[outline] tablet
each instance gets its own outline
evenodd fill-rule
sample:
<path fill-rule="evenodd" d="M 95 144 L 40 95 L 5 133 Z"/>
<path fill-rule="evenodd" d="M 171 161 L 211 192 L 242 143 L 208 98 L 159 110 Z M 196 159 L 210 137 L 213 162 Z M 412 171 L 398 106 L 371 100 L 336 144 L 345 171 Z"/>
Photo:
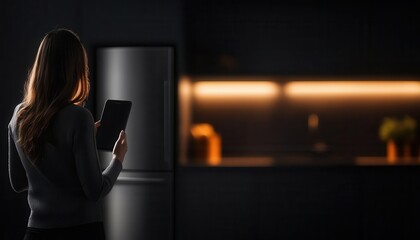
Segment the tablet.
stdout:
<path fill-rule="evenodd" d="M 119 136 L 120 130 L 125 130 L 132 104 L 131 101 L 117 100 L 107 100 L 103 109 L 100 121 L 101 121 L 101 124 L 97 131 L 96 138 L 97 148 L 101 150 L 112 151 L 115 143 Z"/>

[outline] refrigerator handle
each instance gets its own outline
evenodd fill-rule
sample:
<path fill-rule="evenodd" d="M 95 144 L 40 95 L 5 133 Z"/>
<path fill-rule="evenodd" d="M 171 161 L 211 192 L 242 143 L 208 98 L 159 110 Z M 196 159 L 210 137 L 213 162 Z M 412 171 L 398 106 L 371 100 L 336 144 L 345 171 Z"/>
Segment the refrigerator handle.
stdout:
<path fill-rule="evenodd" d="M 149 178 L 131 177 L 118 177 L 117 180 L 118 183 L 158 183 L 165 182 L 165 179 L 163 178 Z"/>
<path fill-rule="evenodd" d="M 169 81 L 164 81 L 164 86 L 163 84 L 164 90 L 164 110 L 163 108 L 164 114 L 163 113 L 164 119 L 164 124 L 163 128 L 164 128 L 163 134 L 164 134 L 163 138 L 164 144 L 164 162 L 168 165 L 171 161 L 171 152 L 172 140 L 170 130 L 171 132 L 171 127 L 170 125 L 172 121 L 171 120 L 171 96 Z"/>

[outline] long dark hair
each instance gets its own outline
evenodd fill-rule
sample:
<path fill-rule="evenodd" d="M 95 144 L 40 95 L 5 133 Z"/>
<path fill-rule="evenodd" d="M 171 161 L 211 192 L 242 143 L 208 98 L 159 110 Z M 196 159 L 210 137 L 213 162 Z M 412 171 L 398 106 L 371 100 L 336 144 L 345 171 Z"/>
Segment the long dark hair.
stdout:
<path fill-rule="evenodd" d="M 77 35 L 72 31 L 65 29 L 57 29 L 48 33 L 43 39 L 40 45 L 32 68 L 25 84 L 24 97 L 22 106 L 18 112 L 18 129 L 19 137 L 18 141 L 22 149 L 32 162 L 41 158 L 43 145 L 46 141 L 45 134 L 54 115 L 63 107 L 69 104 L 83 105 L 87 98 L 89 93 L 90 87 L 88 75 L 87 54 Z"/>

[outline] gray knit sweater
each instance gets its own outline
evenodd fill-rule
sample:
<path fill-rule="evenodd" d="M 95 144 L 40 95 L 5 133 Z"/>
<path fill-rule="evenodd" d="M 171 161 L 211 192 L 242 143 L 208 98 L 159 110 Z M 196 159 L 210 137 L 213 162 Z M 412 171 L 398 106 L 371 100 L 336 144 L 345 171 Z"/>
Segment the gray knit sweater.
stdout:
<path fill-rule="evenodd" d="M 28 201 L 31 211 L 28 223 L 28 227 L 43 228 L 65 227 L 94 222 L 102 221 L 102 198 L 110 191 L 122 168 L 121 162 L 114 158 L 105 170 L 101 172 L 96 145 L 94 127 L 94 120 L 91 113 L 85 108 L 74 105 L 69 105 L 60 110 L 53 118 L 50 124 L 49 139 L 43 146 L 43 156 L 36 164 L 32 164 L 22 150 L 17 140 L 18 136 L 16 120 L 18 110 L 21 104 L 16 107 L 8 127 L 9 137 L 9 155 L 8 160 L 10 181 L 13 189 L 17 192 L 28 191 Z"/>

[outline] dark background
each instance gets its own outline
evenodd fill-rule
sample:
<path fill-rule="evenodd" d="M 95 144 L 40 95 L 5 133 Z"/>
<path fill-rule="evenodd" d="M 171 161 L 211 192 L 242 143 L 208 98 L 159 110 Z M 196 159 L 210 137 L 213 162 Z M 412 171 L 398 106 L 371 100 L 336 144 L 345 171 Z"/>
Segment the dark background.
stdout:
<path fill-rule="evenodd" d="M 0 194 L 0 239 L 19 239 L 25 229 L 28 213 L 25 194 L 15 194 L 10 188 L 7 171 L 7 125 L 14 107 L 22 99 L 22 88 L 40 42 L 45 33 L 56 27 L 67 27 L 77 32 L 88 50 L 92 69 L 94 65 L 94 46 L 110 44 L 145 44 L 170 43 L 177 47 L 177 72 L 181 74 L 204 75 L 236 75 L 377 76 L 418 76 L 420 72 L 420 16 L 414 2 L 394 1 L 387 3 L 368 1 L 357 3 L 350 1 L 281 1 L 274 3 L 267 1 L 172 1 L 168 0 L 122 1 L 56 1 L 48 0 L 32 2 L 2 1 L 0 12 L 0 77 L 1 81 L 0 108 Z M 419 239 L 418 223 L 418 169 L 414 167 L 371 168 L 355 167 L 344 168 L 331 166 L 324 169 L 307 167 L 278 169 L 178 169 L 176 235 L 180 239 L 197 239 L 205 237 L 244 239 L 266 239 L 284 237 L 295 239 L 311 237 L 333 239 L 349 234 L 348 239 L 371 239 L 377 237 L 393 239 Z M 234 67 L 223 63 L 226 58 L 234 61 Z M 91 100 L 87 107 L 94 112 Z M 94 68 L 90 79 L 94 85 Z"/>

